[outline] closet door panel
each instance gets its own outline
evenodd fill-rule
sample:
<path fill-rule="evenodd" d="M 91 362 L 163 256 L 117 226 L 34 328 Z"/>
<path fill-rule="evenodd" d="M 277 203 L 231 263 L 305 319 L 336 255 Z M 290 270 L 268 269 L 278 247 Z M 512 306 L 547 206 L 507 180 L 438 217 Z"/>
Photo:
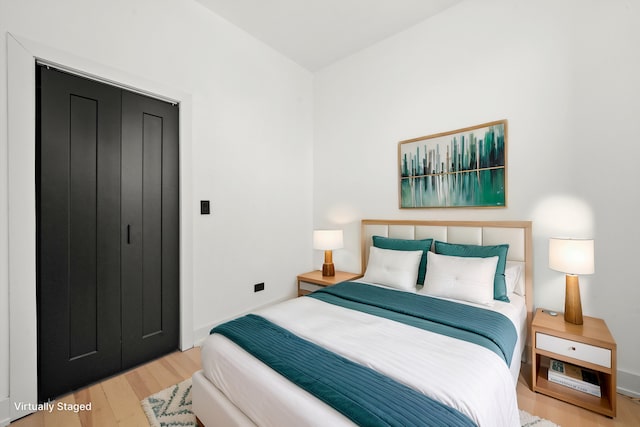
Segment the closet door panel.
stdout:
<path fill-rule="evenodd" d="M 122 106 L 123 128 L 122 206 L 123 232 L 127 243 L 123 247 L 122 267 L 123 295 L 122 303 L 123 315 L 123 367 L 128 367 L 178 348 L 178 291 L 179 287 L 178 268 L 179 257 L 178 238 L 178 183 L 167 182 L 178 178 L 178 126 L 177 107 L 157 100 L 130 93 L 124 93 Z"/>
<path fill-rule="evenodd" d="M 97 151 L 98 141 L 97 134 L 98 124 L 97 116 L 98 104 L 97 100 L 70 95 L 69 184 L 69 293 L 70 359 L 77 359 L 98 351 L 97 343 L 99 335 L 97 317 L 98 297 L 97 262 L 97 180 Z"/>
<path fill-rule="evenodd" d="M 120 90 L 57 71 L 38 67 L 38 87 L 37 171 L 38 269 L 37 275 L 39 386 L 39 400 L 46 400 L 120 371 L 120 219 L 119 189 L 120 182 Z"/>
<path fill-rule="evenodd" d="M 143 217 L 142 230 L 143 234 L 142 249 L 142 269 L 144 273 L 142 279 L 142 332 L 144 337 L 162 332 L 162 237 L 162 132 L 163 118 L 144 113 L 143 117 L 142 156 L 142 186 L 144 190 L 142 196 L 142 207 Z"/>

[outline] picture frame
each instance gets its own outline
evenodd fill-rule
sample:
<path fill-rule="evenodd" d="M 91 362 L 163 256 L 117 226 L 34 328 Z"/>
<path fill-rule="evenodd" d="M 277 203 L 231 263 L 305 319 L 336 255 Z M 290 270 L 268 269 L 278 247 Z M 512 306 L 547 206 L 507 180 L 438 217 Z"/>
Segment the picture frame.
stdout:
<path fill-rule="evenodd" d="M 422 208 L 450 208 L 454 207 L 481 208 L 503 208 L 507 206 L 507 120 L 500 120 L 465 128 L 402 141 L 398 142 L 399 198 L 399 209 Z"/>

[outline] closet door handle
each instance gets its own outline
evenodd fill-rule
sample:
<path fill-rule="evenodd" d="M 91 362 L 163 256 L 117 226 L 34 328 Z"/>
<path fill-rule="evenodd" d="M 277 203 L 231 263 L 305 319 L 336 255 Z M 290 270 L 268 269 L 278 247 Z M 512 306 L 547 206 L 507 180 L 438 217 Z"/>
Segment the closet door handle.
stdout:
<path fill-rule="evenodd" d="M 127 227 L 127 244 L 130 244 L 131 242 L 131 225 L 128 224 Z"/>

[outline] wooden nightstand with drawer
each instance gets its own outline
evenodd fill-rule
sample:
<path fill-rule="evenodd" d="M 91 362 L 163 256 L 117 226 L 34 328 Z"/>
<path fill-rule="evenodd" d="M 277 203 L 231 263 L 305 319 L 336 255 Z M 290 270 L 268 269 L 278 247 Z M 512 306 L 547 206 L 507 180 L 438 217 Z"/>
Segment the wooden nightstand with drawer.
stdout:
<path fill-rule="evenodd" d="M 533 390 L 610 417 L 616 417 L 616 343 L 605 323 L 602 319 L 584 316 L 582 326 L 565 322 L 562 313 L 552 316 L 538 308 L 531 326 L 532 348 L 532 386 Z M 548 369 L 551 359 L 568 363 L 597 372 L 600 382 L 601 398 L 548 380 Z"/>

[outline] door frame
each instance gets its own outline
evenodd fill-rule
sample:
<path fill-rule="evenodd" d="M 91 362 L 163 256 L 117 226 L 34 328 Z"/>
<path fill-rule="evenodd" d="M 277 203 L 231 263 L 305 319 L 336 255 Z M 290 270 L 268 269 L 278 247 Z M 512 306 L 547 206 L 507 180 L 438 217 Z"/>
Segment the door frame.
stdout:
<path fill-rule="evenodd" d="M 9 333 L 9 380 L 11 421 L 31 413 L 29 409 L 17 410 L 15 403 L 37 403 L 37 319 L 36 296 L 36 265 L 35 122 L 36 118 L 35 69 L 36 61 L 40 60 L 68 71 L 165 100 L 172 100 L 180 104 L 179 116 L 180 194 L 179 204 L 180 228 L 180 349 L 185 350 L 192 347 L 194 342 L 193 315 L 193 246 L 192 171 L 192 96 L 179 89 L 148 80 L 142 77 L 130 74 L 53 47 L 30 40 L 7 32 L 8 172 Z"/>

